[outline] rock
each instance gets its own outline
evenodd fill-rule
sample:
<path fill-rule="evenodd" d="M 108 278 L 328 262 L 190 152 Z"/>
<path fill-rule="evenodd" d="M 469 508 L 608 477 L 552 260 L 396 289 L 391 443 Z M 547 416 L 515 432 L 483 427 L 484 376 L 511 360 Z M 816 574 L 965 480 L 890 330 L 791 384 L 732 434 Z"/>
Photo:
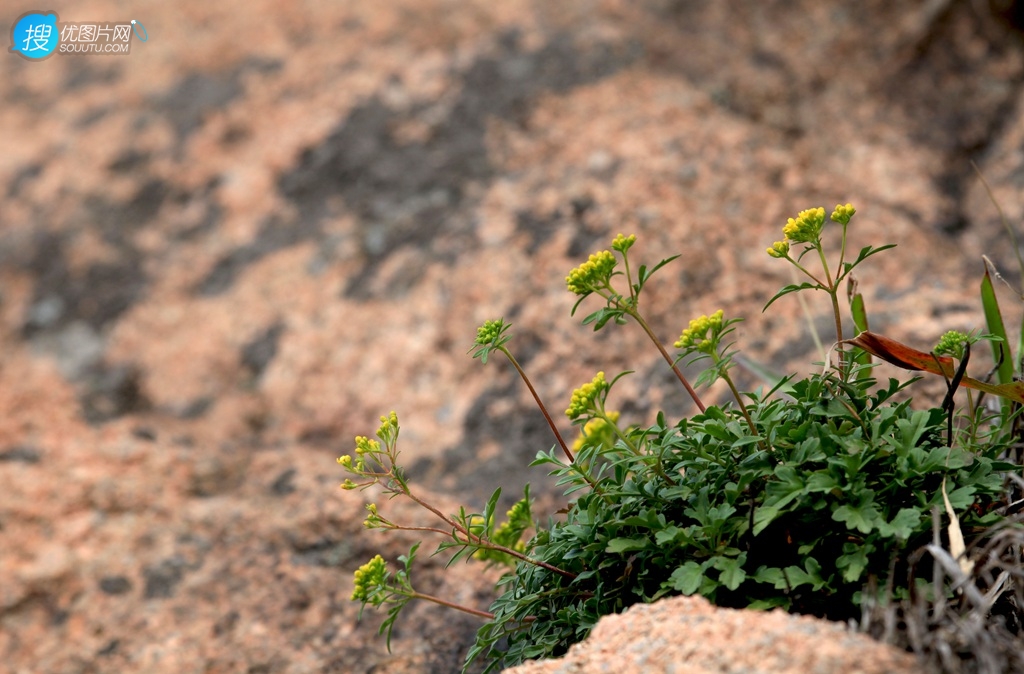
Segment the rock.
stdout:
<path fill-rule="evenodd" d="M 673 597 L 647 605 L 635 605 L 620 614 L 602 618 L 585 641 L 573 646 L 566 655 L 559 659 L 531 662 L 504 670 L 508 674 L 592 674 L 613 671 L 619 674 L 645 674 L 651 672 L 673 672 L 677 674 L 702 674 L 733 672 L 756 674 L 919 674 L 923 667 L 913 655 L 879 643 L 864 635 L 849 632 L 843 625 L 785 613 L 781 611 L 759 612 L 717 608 L 701 597 Z"/>
<path fill-rule="evenodd" d="M 349 603 L 352 571 L 379 550 L 393 563 L 418 538 L 365 532 L 362 508 L 376 493 L 341 493 L 337 458 L 393 408 L 402 418 L 402 456 L 414 485 L 446 511 L 479 510 L 499 485 L 506 507 L 529 481 L 545 515 L 566 505 L 544 471 L 525 466 L 554 442 L 543 418 L 506 362 L 478 363 L 466 355 L 479 323 L 502 315 L 514 324 L 512 348 L 553 410 L 563 409 L 573 389 L 598 371 L 634 370 L 614 391 L 630 423 L 649 424 L 659 408 L 676 417 L 693 409 L 636 325 L 595 335 L 569 314 L 574 299 L 563 288 L 566 273 L 620 232 L 639 234 L 635 255 L 648 265 L 677 252 L 681 257 L 652 280 L 645 310 L 656 333 L 669 344 L 692 317 L 717 309 L 748 318 L 737 330 L 738 347 L 753 360 L 807 373 L 818 358 L 798 303 L 782 300 L 762 315 L 764 301 L 791 277 L 764 253 L 788 217 L 809 206 L 854 202 L 853 246 L 897 242 L 898 250 L 872 258 L 859 277 L 873 329 L 925 349 L 944 331 L 982 325 L 976 290 L 982 253 L 993 253 L 1011 277 L 1013 254 L 969 167 L 977 159 L 1011 218 L 1018 215 L 1022 49 L 1017 29 L 982 3 L 691 2 L 656 0 L 641 3 L 412 0 L 293 5 L 190 0 L 149 4 L 130 18 L 121 3 L 99 0 L 85 13 L 62 9 L 61 22 L 140 20 L 151 36 L 125 56 L 58 55 L 37 64 L 7 53 L 0 60 L 0 445 L 0 655 L 12 672 L 453 672 L 461 665 L 479 622 L 429 606 L 414 606 L 396 625 L 390 656 L 376 633 L 382 616 Z M 484 609 L 494 597 L 492 576 L 423 553 L 416 574 L 424 590 Z M 392 518 L 427 527 L 431 517 L 399 500 L 379 504 Z"/>

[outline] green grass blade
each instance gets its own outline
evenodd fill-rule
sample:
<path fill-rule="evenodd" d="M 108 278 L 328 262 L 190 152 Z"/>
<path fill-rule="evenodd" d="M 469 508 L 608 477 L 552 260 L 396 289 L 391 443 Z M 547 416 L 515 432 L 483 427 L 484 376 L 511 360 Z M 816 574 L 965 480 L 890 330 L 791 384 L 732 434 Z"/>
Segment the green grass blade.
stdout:
<path fill-rule="evenodd" d="M 850 304 L 853 321 L 858 333 L 869 330 L 868 322 L 863 295 L 857 291 L 850 299 Z M 861 369 L 858 377 L 871 377 L 872 355 L 866 351 L 858 349 L 854 355 L 854 360 L 857 364 L 865 367 Z"/>
<path fill-rule="evenodd" d="M 1009 351 L 1009 342 L 998 302 L 987 266 L 980 287 L 982 304 L 986 320 L 988 332 L 1003 341 L 992 343 L 994 363 L 998 364 L 997 375 L 999 383 L 1004 384 L 1012 382 L 1014 367 L 1014 356 Z M 1003 350 L 1003 356 L 1000 363 L 999 350 Z"/>

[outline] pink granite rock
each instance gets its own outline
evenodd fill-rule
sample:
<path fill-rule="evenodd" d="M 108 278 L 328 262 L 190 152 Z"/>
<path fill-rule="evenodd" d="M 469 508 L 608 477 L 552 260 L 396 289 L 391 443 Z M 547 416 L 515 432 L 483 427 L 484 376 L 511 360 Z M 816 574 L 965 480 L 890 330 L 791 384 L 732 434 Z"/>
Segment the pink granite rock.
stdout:
<path fill-rule="evenodd" d="M 548 513 L 565 504 L 544 473 L 524 466 L 553 440 L 525 391 L 505 364 L 473 362 L 466 354 L 479 323 L 501 315 L 514 323 L 515 351 L 555 410 L 597 370 L 635 369 L 615 390 L 633 423 L 689 412 L 689 405 L 635 325 L 597 336 L 572 317 L 564 274 L 620 231 L 638 233 L 637 255 L 650 262 L 680 252 L 681 258 L 652 281 L 646 309 L 655 330 L 669 343 L 693 316 L 719 308 L 749 318 L 736 334 L 746 355 L 777 367 L 809 369 L 816 356 L 796 301 L 760 313 L 766 298 L 791 278 L 764 253 L 789 215 L 809 206 L 856 202 L 854 246 L 895 242 L 898 251 L 873 259 L 860 276 L 874 329 L 924 347 L 944 331 L 981 325 L 975 290 L 983 252 L 1013 268 L 1002 230 L 980 193 L 968 160 L 978 160 L 1011 217 L 1016 217 L 1022 61 L 1019 32 L 984 3 L 686 2 L 418 0 L 306 4 L 187 0 L 133 6 L 99 0 L 56 7 L 63 22 L 141 20 L 150 36 L 127 56 L 61 56 L 32 64 L 11 53 L 0 54 L 0 666 L 10 672 L 453 672 L 462 661 L 478 622 L 419 605 L 397 625 L 390 656 L 375 633 L 381 618 L 349 603 L 352 570 L 380 549 L 392 561 L 413 542 L 370 534 L 360 526 L 366 495 L 341 493 L 335 458 L 391 408 L 403 419 L 403 455 L 415 484 L 446 509 L 479 508 L 495 486 L 511 500 L 528 480 Z M 483 609 L 492 600 L 492 577 L 423 556 L 422 588 Z M 424 514 L 395 500 L 391 516 L 425 524 Z M 29 7 L 4 4 L 0 35 Z M 844 639 L 855 662 L 864 642 Z M 814 651 L 817 643 L 796 640 L 793 650 Z"/>
<path fill-rule="evenodd" d="M 504 671 L 508 674 L 597 674 L 603 672 L 622 674 L 644 674 L 655 672 L 682 674 L 740 673 L 757 674 L 914 674 L 922 672 L 922 665 L 911 655 L 879 643 L 862 634 L 851 633 L 841 625 L 776 611 L 758 612 L 716 608 L 701 597 L 674 597 L 648 605 L 636 605 L 619 614 L 602 618 L 585 641 L 572 647 L 563 658 L 524 664 Z"/>

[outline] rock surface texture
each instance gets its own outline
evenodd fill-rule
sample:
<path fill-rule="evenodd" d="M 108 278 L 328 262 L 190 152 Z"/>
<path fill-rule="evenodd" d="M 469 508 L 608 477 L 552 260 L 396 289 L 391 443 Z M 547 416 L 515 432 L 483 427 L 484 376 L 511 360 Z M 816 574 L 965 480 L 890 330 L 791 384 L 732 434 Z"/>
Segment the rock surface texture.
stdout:
<path fill-rule="evenodd" d="M 775 611 L 768 613 L 719 609 L 700 597 L 674 597 L 649 605 L 635 605 L 621 614 L 602 618 L 585 642 L 571 647 L 569 653 L 561 659 L 529 663 L 506 670 L 507 674 L 597 674 L 604 671 L 622 674 L 644 674 L 655 672 L 678 674 L 835 674 L 910 674 L 922 672 L 916 657 L 884 646 L 864 635 L 849 632 L 841 625 Z"/>
<path fill-rule="evenodd" d="M 576 0 L 413 0 L 294 3 L 191 0 L 133 4 L 98 1 L 50 4 L 64 22 L 141 20 L 150 36 L 127 56 L 58 55 L 38 64 L 0 53 L 0 672 L 23 674 L 238 672 L 268 674 L 307 672 L 441 674 L 457 671 L 479 623 L 430 606 L 416 606 L 397 623 L 390 655 L 376 633 L 381 617 L 349 603 L 353 570 L 379 550 L 394 561 L 413 541 L 363 530 L 363 506 L 377 494 L 342 492 L 336 459 L 393 408 L 403 421 L 402 451 L 412 482 L 444 510 L 479 509 L 494 486 L 513 496 L 528 481 L 551 513 L 564 504 L 543 473 L 525 466 L 553 440 L 527 393 L 503 363 L 479 364 L 466 355 L 479 323 L 501 315 L 514 324 L 516 354 L 554 410 L 597 371 L 635 370 L 615 390 L 631 423 L 691 412 L 688 401 L 635 325 L 597 335 L 569 315 L 574 299 L 564 288 L 565 273 L 620 232 L 639 235 L 634 254 L 649 264 L 676 252 L 682 257 L 652 281 L 647 309 L 654 330 L 669 344 L 692 317 L 719 309 L 748 319 L 735 334 L 744 353 L 781 370 L 818 361 L 798 302 L 782 300 L 762 315 L 765 300 L 792 277 L 765 253 L 788 217 L 805 208 L 855 202 L 852 246 L 899 244 L 865 266 L 859 280 L 875 330 L 926 349 L 943 331 L 981 326 L 976 290 L 984 253 L 1015 283 L 1016 259 L 998 215 L 969 162 L 976 161 L 1013 227 L 1024 218 L 1024 60 L 1018 7 L 1007 2 Z M 676 611 L 704 632 L 710 671 L 759 671 L 731 659 L 735 620 L 793 663 L 819 662 L 830 627 L 770 614 L 719 613 L 691 600 L 625 614 L 643 618 Z M 424 555 L 415 577 L 421 590 L 484 609 L 493 596 L 492 577 Z M 841 634 L 830 640 L 852 672 L 878 655 L 903 668 L 906 658 Z M 379 504 L 396 521 L 427 525 L 427 515 L 397 500 Z M 5 36 L 27 5 L 1 2 L 0 33 Z M 811 304 L 825 331 L 827 306 Z"/>

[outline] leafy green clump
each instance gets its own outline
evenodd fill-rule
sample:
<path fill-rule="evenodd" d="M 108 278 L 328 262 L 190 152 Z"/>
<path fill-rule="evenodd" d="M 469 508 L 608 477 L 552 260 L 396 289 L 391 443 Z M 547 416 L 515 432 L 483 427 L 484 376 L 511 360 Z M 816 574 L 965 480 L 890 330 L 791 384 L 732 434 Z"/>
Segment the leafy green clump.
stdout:
<path fill-rule="evenodd" d="M 903 387 L 895 380 L 872 393 L 871 379 L 845 385 L 832 375 L 817 375 L 791 384 L 791 400 L 758 396 L 748 409 L 759 433 L 752 434 L 739 413 L 717 407 L 669 426 L 662 418 L 657 425 L 630 434 L 645 456 L 657 456 L 676 484 L 670 484 L 621 444 L 592 457 L 581 453 L 578 460 L 602 461 L 609 467 L 600 483 L 602 492 L 582 495 L 562 520 L 539 533 L 526 547 L 529 556 L 559 564 L 577 575 L 571 581 L 520 562 L 493 608 L 496 622 L 482 631 L 482 640 L 494 640 L 499 623 L 519 621 L 530 615 L 545 616 L 510 634 L 506 663 L 560 654 L 602 616 L 670 594 L 699 594 L 722 606 L 759 608 L 778 607 L 839 620 L 859 617 L 862 591 L 872 575 L 880 588 L 891 581 L 897 597 L 906 596 L 907 556 L 932 538 L 931 509 L 943 507 L 942 481 L 965 530 L 977 531 L 1000 519 L 991 509 L 1002 501 L 1004 471 L 1015 467 L 996 458 L 999 444 L 980 456 L 944 444 L 945 416 L 941 410 L 911 410 L 909 403 L 890 400 Z M 557 464 L 556 474 L 570 479 L 571 469 L 549 453 L 538 458 L 538 463 Z M 769 451 L 757 447 L 762 439 L 772 447 Z"/>
<path fill-rule="evenodd" d="M 736 350 L 730 339 L 739 318 L 726 318 L 721 310 L 689 321 L 670 354 L 641 314 L 641 293 L 653 274 L 675 258 L 632 269 L 628 255 L 637 237 L 621 235 L 566 276 L 566 287 L 579 298 L 573 311 L 593 295 L 605 304 L 582 320 L 597 331 L 609 325 L 637 324 L 654 344 L 700 412 L 671 422 L 661 412 L 653 426 L 626 425 L 607 402 L 623 373 L 607 380 L 603 371 L 574 390 L 565 415 L 580 432 L 571 448 L 511 350 L 510 324 L 499 318 L 481 325 L 471 352 L 484 363 L 494 353 L 503 355 L 522 377 L 558 442 L 551 450 L 538 453 L 533 465 L 547 466 L 569 500 L 561 515 L 540 523 L 531 511 L 529 487 L 499 525 L 494 515 L 501 490 L 496 490 L 481 513 L 443 514 L 413 490 L 398 462 L 398 415 L 383 416 L 376 441 L 357 436 L 355 454 L 338 461 L 357 481 L 345 479 L 344 489 L 382 486 L 386 496 L 407 496 L 435 514 L 444 525 L 434 529 L 391 522 L 369 503 L 367 528 L 432 531 L 444 537 L 437 551 L 455 550 L 449 563 L 472 559 L 506 567 L 490 612 L 460 606 L 414 590 L 410 570 L 418 545 L 398 560 L 403 568 L 393 575 L 379 556 L 356 572 L 354 600 L 389 609 L 381 631 L 389 633 L 401 609 L 412 599 L 423 599 L 479 615 L 484 621 L 467 661 L 486 656 L 489 670 L 535 658 L 557 656 L 586 636 L 601 617 L 672 594 L 702 595 L 717 605 L 760 609 L 776 607 L 847 622 L 883 605 L 906 605 L 928 631 L 928 608 L 920 610 L 922 595 L 944 608 L 963 591 L 973 564 L 963 540 L 980 541 L 997 525 L 1022 528 L 1013 520 L 1007 478 L 1021 467 L 1007 458 L 1018 441 L 1016 402 L 1024 401 L 1022 385 L 1010 381 L 1000 358 L 998 386 L 965 375 L 974 341 L 1007 342 L 1001 323 L 988 337 L 949 331 L 931 353 L 921 352 L 867 331 L 867 315 L 850 273 L 869 257 L 893 246 L 864 247 L 852 261 L 846 260 L 848 227 L 856 210 L 849 204 L 835 207 L 828 226 L 823 208 L 806 209 L 783 228 L 785 238 L 766 250 L 771 257 L 788 261 L 811 280 L 783 287 L 765 306 L 790 293 L 819 289 L 829 295 L 836 335 L 823 373 L 773 381 L 770 390 L 741 393 L 733 381 Z M 904 390 L 912 381 L 875 381 L 872 356 L 946 377 L 948 393 L 940 408 L 914 409 Z M 724 381 L 733 397 L 729 405 L 706 406 L 678 364 L 706 363 L 696 386 Z M 988 614 L 985 597 L 1021 591 L 1023 571 L 979 591 L 967 592 L 977 613 Z M 858 338 L 844 341 L 839 296 L 844 280 Z M 837 228 L 841 241 L 838 263 L 830 266 L 821 238 Z M 1010 550 L 1006 563 L 1020 570 L 1020 546 L 1012 536 L 983 566 Z M 990 411 L 970 389 L 1006 397 L 1003 407 Z M 982 293 L 987 315 L 999 314 L 990 286 Z M 968 386 L 966 408 L 956 414 L 955 393 Z M 923 550 L 938 562 L 929 577 Z M 948 519 L 948 534 L 938 534 L 941 517 Z M 812 273 L 804 256 L 821 263 Z"/>

